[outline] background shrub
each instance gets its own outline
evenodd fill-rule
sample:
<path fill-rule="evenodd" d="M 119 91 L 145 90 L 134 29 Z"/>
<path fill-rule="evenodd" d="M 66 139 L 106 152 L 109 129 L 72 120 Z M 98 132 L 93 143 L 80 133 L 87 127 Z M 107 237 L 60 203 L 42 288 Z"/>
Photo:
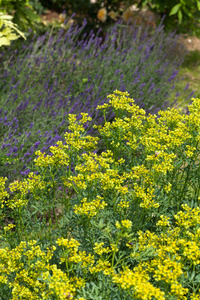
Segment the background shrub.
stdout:
<path fill-rule="evenodd" d="M 91 3 L 90 0 L 66 0 L 68 1 L 60 0 L 49 0 L 51 1 L 43 0 L 33 0 L 30 2 L 36 10 L 38 12 L 46 8 L 55 10 L 61 13 L 65 9 L 68 16 L 75 12 L 77 13 L 77 20 L 80 22 L 83 17 L 87 17 L 89 22 L 94 28 L 99 22 L 97 15 L 100 8 L 105 8 L 107 12 L 107 16 L 105 24 L 100 21 L 102 26 L 107 25 L 113 23 L 116 19 L 114 15 L 121 18 L 126 9 L 133 5 L 137 6 L 139 8 L 147 8 L 152 11 L 158 15 L 162 18 L 165 14 L 165 21 L 164 19 L 165 26 L 168 30 L 172 30 L 176 29 L 180 32 L 192 34 L 200 35 L 199 18 L 200 20 L 200 0 L 196 1 L 188 0 L 184 1 L 176 0 L 177 1 L 169 0 L 154 0 L 150 1 L 144 0 L 133 1 L 127 0 L 122 1 L 116 0 L 105 0 L 107 1 L 98 0 L 94 3 Z M 135 19 L 137 19 L 137 12 L 134 16 Z"/>

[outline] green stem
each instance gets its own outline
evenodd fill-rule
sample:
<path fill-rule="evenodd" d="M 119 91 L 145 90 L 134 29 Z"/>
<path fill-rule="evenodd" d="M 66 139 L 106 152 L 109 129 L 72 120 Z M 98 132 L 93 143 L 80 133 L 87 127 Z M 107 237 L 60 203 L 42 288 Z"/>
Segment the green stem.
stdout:
<path fill-rule="evenodd" d="M 114 264 L 114 260 L 116 252 L 117 246 L 121 237 L 121 234 L 119 234 L 119 236 L 115 244 L 115 251 L 114 249 L 112 259 L 111 267 L 113 270 Z"/>
<path fill-rule="evenodd" d="M 55 200 L 56 202 L 55 192 L 56 188 L 54 178 L 52 178 L 53 184 L 53 210 L 54 216 L 56 223 L 56 224 L 58 228 L 59 230 L 60 228 L 57 217 L 55 210 Z M 50 198 L 49 201 L 51 201 Z"/>
<path fill-rule="evenodd" d="M 51 232 L 50 228 L 51 230 L 51 210 L 49 207 L 49 213 L 48 211 L 49 219 L 49 227 L 48 225 L 49 233 L 49 237 L 51 246 L 52 248 L 53 242 L 52 244 Z"/>
<path fill-rule="evenodd" d="M 113 207 L 114 213 L 116 212 L 117 198 L 117 194 L 115 190 L 114 203 L 114 209 Z"/>
<path fill-rule="evenodd" d="M 26 244 L 28 244 L 28 238 L 26 230 L 22 219 L 21 212 L 21 210 L 19 214 L 20 224 L 21 226 L 25 236 Z"/>
<path fill-rule="evenodd" d="M 180 203 L 184 193 L 187 183 L 189 177 L 190 169 L 190 165 L 188 165 L 187 168 L 186 177 L 182 191 L 181 191 L 179 199 L 177 203 L 177 211 L 179 211 L 180 207 Z"/>

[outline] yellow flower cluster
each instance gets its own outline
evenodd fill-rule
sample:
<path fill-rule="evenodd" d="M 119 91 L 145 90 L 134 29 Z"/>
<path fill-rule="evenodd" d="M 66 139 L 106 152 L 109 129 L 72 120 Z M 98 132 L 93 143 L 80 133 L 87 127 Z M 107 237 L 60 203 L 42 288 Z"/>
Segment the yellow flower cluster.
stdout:
<path fill-rule="evenodd" d="M 65 153 L 64 148 L 67 147 L 63 145 L 61 141 L 59 141 L 58 143 L 57 141 L 57 146 L 51 146 L 50 149 L 52 155 L 46 155 L 46 153 L 42 153 L 40 150 L 35 152 L 35 153 L 38 157 L 34 160 L 36 165 L 36 166 L 40 167 L 55 166 L 59 165 L 60 166 L 65 165 L 63 166 L 68 165 L 69 161 L 69 156 Z"/>
<path fill-rule="evenodd" d="M 12 299 L 41 299 L 40 294 L 43 299 L 49 299 L 54 296 L 62 300 L 66 299 L 66 295 L 70 294 L 73 295 L 75 291 L 75 287 L 71 283 L 69 279 L 56 265 L 51 265 L 49 263 L 56 248 L 48 249 L 46 252 L 42 251 L 38 245 L 36 245 L 36 241 L 30 241 L 27 246 L 25 242 L 21 242 L 14 250 L 9 250 L 8 248 L 0 249 L 0 271 L 1 275 L 0 279 L 0 283 L 8 284 L 11 289 L 12 287 Z M 13 278 L 11 282 L 9 278 Z"/>
<path fill-rule="evenodd" d="M 99 243 L 95 243 L 94 250 L 94 252 L 101 256 L 103 253 L 110 253 L 111 251 L 109 247 L 104 247 L 103 248 L 104 244 L 103 242 Z"/>
<path fill-rule="evenodd" d="M 77 120 L 77 116 L 74 114 L 69 114 L 68 118 L 69 122 L 69 124 L 68 129 L 72 132 L 66 132 L 65 135 L 65 139 L 66 145 L 63 147 L 75 152 L 82 150 L 90 150 L 94 149 L 99 139 L 97 137 L 93 137 L 88 135 L 85 136 L 85 130 L 83 124 L 84 124 L 89 121 L 91 121 L 91 117 L 90 117 L 85 113 L 81 113 L 82 118 L 78 122 Z"/>
<path fill-rule="evenodd" d="M 122 220 L 120 225 L 119 221 L 116 222 L 116 227 L 119 229 L 123 228 L 127 229 L 131 229 L 132 225 L 132 221 L 128 220 Z"/>
<path fill-rule="evenodd" d="M 139 248 L 137 253 L 133 252 L 131 256 L 139 260 L 142 252 L 148 253 L 151 249 L 149 260 L 147 257 L 146 262 L 140 261 L 139 266 L 145 273 L 152 276 L 156 282 L 163 282 L 171 286 L 167 296 L 171 295 L 175 299 L 188 299 L 187 296 L 189 289 L 185 287 L 180 283 L 180 279 L 182 276 L 186 277 L 187 266 L 193 264 L 193 271 L 195 267 L 200 264 L 200 229 L 194 229 L 198 223 L 199 213 L 199 207 L 195 209 L 191 209 L 186 205 L 182 206 L 187 212 L 179 212 L 173 217 L 176 221 L 177 227 L 171 228 L 169 221 L 169 217 L 162 215 L 157 223 L 157 226 L 167 226 L 167 230 L 163 231 L 158 235 L 149 231 L 144 232 L 140 231 L 138 232 L 139 238 Z M 199 297 L 194 293 L 194 299 Z"/>
<path fill-rule="evenodd" d="M 36 200 L 38 198 L 37 193 L 38 189 L 40 191 L 45 190 L 47 186 L 53 186 L 52 182 L 45 182 L 42 180 L 40 175 L 37 175 L 32 172 L 28 174 L 28 179 L 24 179 L 24 181 L 15 181 L 9 185 L 10 190 L 13 194 L 13 197 L 8 199 L 4 204 L 13 209 L 17 207 L 19 208 L 27 205 L 28 202 L 27 197 L 28 194 L 31 193 L 35 196 Z"/>
<path fill-rule="evenodd" d="M 97 259 L 96 265 L 88 268 L 92 275 L 93 274 L 103 272 L 105 276 L 106 275 L 112 275 L 114 271 L 113 270 L 111 266 L 111 263 L 110 262 L 105 260 L 99 259 L 98 261 Z"/>
<path fill-rule="evenodd" d="M 198 207 L 191 209 L 187 204 L 183 204 L 182 207 L 184 211 L 181 211 L 179 212 L 175 215 L 176 223 L 179 227 L 183 227 L 187 229 L 198 224 L 200 224 L 200 208 Z"/>
<path fill-rule="evenodd" d="M 5 199 L 8 198 L 9 198 L 9 194 L 8 193 L 5 189 L 5 183 L 7 179 L 6 177 L 4 178 L 0 177 L 0 220 L 4 218 L 5 216 L 3 210 L 5 203 Z"/>
<path fill-rule="evenodd" d="M 101 201 L 103 198 L 99 196 L 97 196 L 97 199 L 90 201 L 92 202 L 87 202 L 87 198 L 85 198 L 81 201 L 83 204 L 74 206 L 74 210 L 75 214 L 80 215 L 84 215 L 90 218 L 91 218 L 97 215 L 98 211 L 105 208 L 107 205 L 105 202 L 106 201 Z"/>
<path fill-rule="evenodd" d="M 112 276 L 112 278 L 113 282 L 117 283 L 122 288 L 126 290 L 132 291 L 133 295 L 132 299 L 143 299 L 141 300 L 152 299 L 153 296 L 155 298 L 153 299 L 164 300 L 165 300 L 165 294 L 160 289 L 155 287 L 149 282 L 149 278 L 147 274 L 145 272 L 137 270 L 132 271 L 127 268 L 123 271 L 122 271 L 118 274 Z"/>
<path fill-rule="evenodd" d="M 169 222 L 170 218 L 162 215 L 161 214 L 160 219 L 156 224 L 158 226 L 165 226 L 163 227 L 168 226 L 171 224 Z"/>
<path fill-rule="evenodd" d="M 0 280 L 0 284 L 7 284 L 12 290 L 12 299 L 42 299 L 46 300 L 55 298 L 61 300 L 70 299 L 74 298 L 76 290 L 85 285 L 85 281 L 81 278 L 75 277 L 69 277 L 60 269 L 55 265 L 51 265 L 50 261 L 56 248 L 53 246 L 51 250 L 47 248 L 47 251 L 42 251 L 38 245 L 36 245 L 36 241 L 30 241 L 27 245 L 23 242 L 13 250 L 9 250 L 8 248 L 0 249 L 0 274 L 1 272 Z M 58 244 L 74 250 L 77 251 L 79 243 L 74 240 L 59 239 L 57 242 Z M 93 262 L 91 255 L 87 256 L 86 253 L 82 254 L 81 260 L 84 268 L 88 265 L 92 266 Z M 12 275 L 13 280 L 9 281 Z"/>
<path fill-rule="evenodd" d="M 80 244 L 77 240 L 73 239 L 73 238 L 69 240 L 70 239 L 59 238 L 56 243 L 63 248 L 63 253 L 60 257 L 60 263 L 61 263 L 65 262 L 67 266 L 70 262 L 73 263 L 82 263 L 82 267 L 85 268 L 94 264 L 94 256 L 89 253 L 88 255 L 85 251 L 79 251 L 79 248 Z M 82 285 L 86 284 L 85 283 L 83 280 Z"/>

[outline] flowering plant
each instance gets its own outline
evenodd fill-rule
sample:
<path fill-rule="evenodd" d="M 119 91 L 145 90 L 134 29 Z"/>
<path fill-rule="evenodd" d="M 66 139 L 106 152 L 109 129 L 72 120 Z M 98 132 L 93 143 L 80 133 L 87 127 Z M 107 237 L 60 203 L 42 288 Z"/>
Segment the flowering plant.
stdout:
<path fill-rule="evenodd" d="M 183 299 L 198 300 L 200 289 L 199 273 L 200 269 L 200 213 L 199 204 L 200 196 L 199 181 L 200 99 L 193 99 L 193 103 L 188 107 L 190 114 L 184 114 L 176 109 L 160 110 L 157 115 L 146 115 L 144 110 L 138 107 L 126 92 L 116 91 L 108 96 L 108 102 L 96 108 L 102 110 L 105 120 L 104 125 L 96 125 L 100 137 L 88 136 L 84 127 L 91 119 L 85 112 L 78 116 L 69 113 L 69 129 L 65 135 L 65 142 L 59 142 L 50 148 L 50 155 L 37 150 L 35 161 L 35 173 L 31 173 L 22 181 L 16 180 L 5 189 L 6 178 L 1 178 L 0 185 L 1 232 L 0 267 L 0 287 L 2 295 L 6 295 L 6 299 L 82 299 L 144 299 Z M 109 108 L 115 111 L 115 119 L 111 122 L 107 121 L 106 112 Z M 103 150 L 98 149 L 100 141 L 103 146 Z"/>

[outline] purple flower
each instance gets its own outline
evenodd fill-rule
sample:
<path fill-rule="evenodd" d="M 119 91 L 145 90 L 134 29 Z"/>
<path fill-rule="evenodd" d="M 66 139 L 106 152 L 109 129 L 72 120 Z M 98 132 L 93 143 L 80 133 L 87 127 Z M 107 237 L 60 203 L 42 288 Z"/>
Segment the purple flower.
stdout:
<path fill-rule="evenodd" d="M 188 82 L 184 89 L 185 92 L 189 87 L 189 84 Z"/>
<path fill-rule="evenodd" d="M 31 157 L 26 161 L 27 165 L 32 159 L 32 157 Z"/>
<path fill-rule="evenodd" d="M 24 154 L 24 157 L 30 156 L 30 153 L 28 152 Z"/>
<path fill-rule="evenodd" d="M 29 138 L 31 134 L 31 132 L 29 132 L 27 136 L 27 138 Z"/>
<path fill-rule="evenodd" d="M 155 84 L 153 83 L 151 83 L 151 85 L 149 89 L 148 93 L 151 93 L 154 88 Z"/>
<path fill-rule="evenodd" d="M 28 175 L 30 173 L 30 169 L 28 169 L 23 172 L 21 172 L 21 175 Z"/>
<path fill-rule="evenodd" d="M 139 88 L 141 89 L 146 86 L 146 83 L 142 83 Z"/>
<path fill-rule="evenodd" d="M 170 77 L 169 76 L 168 82 L 172 81 L 177 75 L 179 71 L 180 70 L 175 70 L 177 71 L 174 71 Z"/>
<path fill-rule="evenodd" d="M 36 141 L 38 142 L 35 142 L 34 147 L 36 149 L 37 149 L 41 142 L 40 141 Z"/>

